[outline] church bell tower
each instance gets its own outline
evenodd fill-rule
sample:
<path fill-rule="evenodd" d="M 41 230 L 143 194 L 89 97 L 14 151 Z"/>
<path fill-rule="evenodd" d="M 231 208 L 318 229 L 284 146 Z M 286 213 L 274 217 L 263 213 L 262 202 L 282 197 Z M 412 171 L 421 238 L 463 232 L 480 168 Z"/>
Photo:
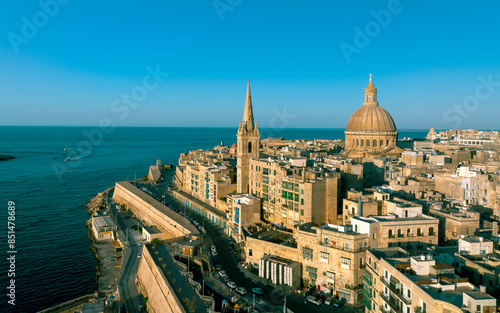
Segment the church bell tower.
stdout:
<path fill-rule="evenodd" d="M 248 81 L 246 98 L 243 119 L 240 123 L 237 135 L 237 193 L 249 193 L 249 160 L 252 158 L 259 158 L 260 140 L 260 136 L 257 123 L 255 123 L 253 113 L 249 81 Z"/>

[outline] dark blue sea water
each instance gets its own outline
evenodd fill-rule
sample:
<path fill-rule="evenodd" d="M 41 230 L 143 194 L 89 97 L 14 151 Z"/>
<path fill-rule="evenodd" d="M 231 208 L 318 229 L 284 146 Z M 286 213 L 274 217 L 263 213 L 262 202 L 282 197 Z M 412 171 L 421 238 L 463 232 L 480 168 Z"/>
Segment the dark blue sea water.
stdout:
<path fill-rule="evenodd" d="M 85 223 L 89 218 L 84 206 L 89 199 L 118 181 L 146 175 L 149 167 L 159 158 L 165 164 L 176 164 L 179 154 L 190 150 L 211 148 L 223 141 L 227 146 L 236 142 L 236 128 L 117 128 L 101 137 L 95 135 L 97 128 L 87 127 L 0 127 L 0 154 L 14 155 L 16 159 L 0 163 L 0 231 L 2 256 L 0 260 L 0 312 L 34 312 L 77 297 L 92 293 L 96 290 L 95 269 L 97 262 L 89 248 L 90 244 Z M 15 269 L 16 307 L 8 305 L 7 289 L 9 285 L 7 253 L 7 201 L 15 201 L 16 258 Z M 334 139 L 343 138 L 343 129 L 263 129 L 261 131 L 262 139 L 271 136 L 289 139 Z M 428 130 L 400 131 L 400 137 L 424 138 Z M 95 133 L 91 141 L 85 136 L 86 132 Z M 69 157 L 73 160 L 68 162 L 63 161 Z"/>

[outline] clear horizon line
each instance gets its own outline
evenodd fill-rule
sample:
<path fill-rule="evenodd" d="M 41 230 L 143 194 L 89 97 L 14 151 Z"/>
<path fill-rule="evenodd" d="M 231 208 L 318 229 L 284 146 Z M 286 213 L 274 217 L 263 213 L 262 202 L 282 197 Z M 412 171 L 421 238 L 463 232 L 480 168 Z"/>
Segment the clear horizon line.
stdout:
<path fill-rule="evenodd" d="M 237 126 L 144 126 L 114 126 L 114 128 L 218 128 L 237 129 Z M 95 125 L 0 125 L 0 127 L 76 127 L 83 127 L 98 128 L 101 126 Z M 284 128 L 280 128 L 280 130 L 285 129 L 332 129 L 345 130 L 345 127 L 286 127 Z M 402 128 L 398 130 L 418 130 L 425 131 L 430 130 L 430 128 Z M 433 128 L 436 130 L 445 130 L 448 128 Z M 264 129 L 274 128 L 272 127 L 258 127 Z M 474 128 L 468 128 L 471 129 L 476 129 Z"/>

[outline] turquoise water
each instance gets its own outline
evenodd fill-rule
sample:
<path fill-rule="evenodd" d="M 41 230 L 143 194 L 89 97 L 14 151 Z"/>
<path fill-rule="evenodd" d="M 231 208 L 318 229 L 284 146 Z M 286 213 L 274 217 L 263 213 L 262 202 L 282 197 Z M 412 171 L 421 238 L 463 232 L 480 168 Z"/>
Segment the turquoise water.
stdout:
<path fill-rule="evenodd" d="M 117 181 L 139 177 L 147 174 L 149 166 L 155 163 L 158 158 L 165 164 L 176 164 L 179 154 L 190 150 L 211 148 L 223 142 L 228 146 L 236 142 L 236 128 L 117 128 L 106 135 L 91 127 L 0 127 L 0 154 L 14 155 L 16 159 L 0 163 L 0 202 L 2 207 L 0 215 L 0 231 L 3 252 L 8 250 L 6 239 L 7 227 L 7 201 L 14 201 L 16 209 L 16 307 L 8 306 L 6 293 L 0 303 L 0 312 L 34 312 L 93 292 L 98 287 L 94 279 L 97 262 L 92 254 L 85 224 L 89 217 L 84 208 L 85 203 L 99 192 L 113 185 Z M 334 139 L 343 138 L 343 129 L 269 129 L 261 128 L 261 139 L 271 136 L 289 139 Z M 5 291 L 8 286 L 7 270 L 9 265 L 5 256 L 0 261 L 0 286 Z M 400 131 L 400 138 L 407 137 L 417 138 L 426 136 L 428 130 Z"/>

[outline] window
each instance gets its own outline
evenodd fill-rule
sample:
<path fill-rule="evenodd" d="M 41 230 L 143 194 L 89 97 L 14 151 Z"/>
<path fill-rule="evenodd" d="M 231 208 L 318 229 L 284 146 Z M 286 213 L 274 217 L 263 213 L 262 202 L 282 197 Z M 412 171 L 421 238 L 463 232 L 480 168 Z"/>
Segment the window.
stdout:
<path fill-rule="evenodd" d="M 252 256 L 253 254 L 252 249 L 249 249 L 249 256 Z"/>
<path fill-rule="evenodd" d="M 251 153 L 252 151 L 252 144 L 250 141 L 248 144 L 248 153 Z"/>
<path fill-rule="evenodd" d="M 304 216 L 304 211 L 305 210 L 301 209 L 301 216 Z"/>
<path fill-rule="evenodd" d="M 422 313 L 426 313 L 426 303 L 424 302 L 422 302 Z"/>
<path fill-rule="evenodd" d="M 369 257 L 368 262 L 371 266 L 371 261 L 372 261 L 371 257 Z"/>
<path fill-rule="evenodd" d="M 377 147 L 377 141 L 375 140 L 373 140 L 373 147 Z"/>
<path fill-rule="evenodd" d="M 384 271 L 384 277 L 387 278 L 388 278 L 388 273 L 385 269 Z"/>
<path fill-rule="evenodd" d="M 312 260 L 313 258 L 313 250 L 308 248 L 304 248 L 302 249 L 303 251 L 303 258 L 304 258 Z"/>
<path fill-rule="evenodd" d="M 286 209 L 282 209 L 282 217 L 287 217 L 287 210 Z"/>
<path fill-rule="evenodd" d="M 363 258 L 360 258 L 360 268 L 364 267 L 363 266 Z"/>
<path fill-rule="evenodd" d="M 392 229 L 389 229 L 389 238 L 394 238 L 393 231 Z"/>
<path fill-rule="evenodd" d="M 350 269 L 350 259 L 342 257 L 341 258 L 341 268 L 348 269 Z"/>
<path fill-rule="evenodd" d="M 411 290 L 409 289 L 407 289 L 407 295 L 410 300 L 411 298 Z"/>
<path fill-rule="evenodd" d="M 304 199 L 301 199 L 301 205 L 304 205 Z"/>
<path fill-rule="evenodd" d="M 434 233 L 434 229 L 435 228 L 431 227 L 429 229 L 429 236 L 434 236 L 435 234 Z"/>
<path fill-rule="evenodd" d="M 380 140 L 380 147 L 384 146 L 383 145 L 383 140 Z"/>
<path fill-rule="evenodd" d="M 411 229 L 407 229 L 407 237 L 410 237 L 411 235 Z"/>
<path fill-rule="evenodd" d="M 368 139 L 367 138 L 366 143 L 367 147 L 370 147 L 370 140 Z"/>
<path fill-rule="evenodd" d="M 364 139 L 361 139 L 361 146 L 364 146 Z"/>
<path fill-rule="evenodd" d="M 320 252 L 320 260 L 323 264 L 324 263 L 328 264 L 329 262 L 329 254 L 325 252 Z"/>

